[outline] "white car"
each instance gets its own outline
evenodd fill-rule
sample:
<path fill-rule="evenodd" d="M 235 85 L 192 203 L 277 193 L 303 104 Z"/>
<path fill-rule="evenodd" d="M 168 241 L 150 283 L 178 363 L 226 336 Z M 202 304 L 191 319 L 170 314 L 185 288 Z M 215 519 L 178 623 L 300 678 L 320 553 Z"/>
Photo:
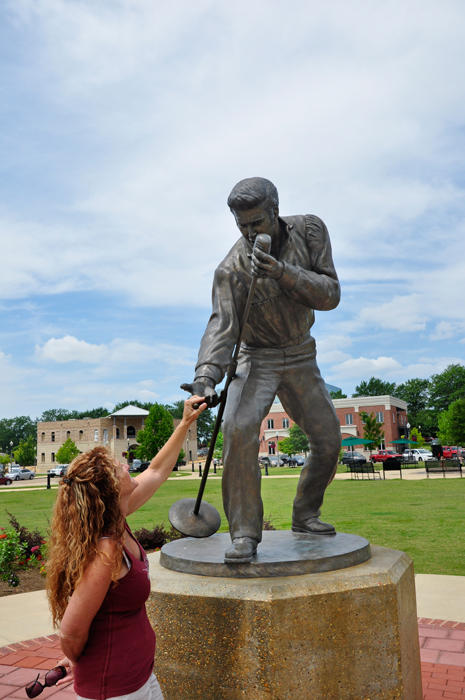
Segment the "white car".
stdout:
<path fill-rule="evenodd" d="M 67 472 L 68 466 L 70 465 L 66 464 L 61 464 L 49 470 L 48 473 L 51 476 L 64 476 Z"/>
<path fill-rule="evenodd" d="M 412 459 L 417 462 L 422 461 L 431 461 L 436 459 L 429 450 L 424 449 L 420 448 L 414 448 L 416 449 L 405 450 L 403 454 L 403 459 Z"/>
<path fill-rule="evenodd" d="M 34 479 L 35 473 L 27 468 L 23 468 L 19 467 L 12 467 L 10 471 L 4 476 L 13 479 L 11 480 L 17 481 L 25 479 Z"/>

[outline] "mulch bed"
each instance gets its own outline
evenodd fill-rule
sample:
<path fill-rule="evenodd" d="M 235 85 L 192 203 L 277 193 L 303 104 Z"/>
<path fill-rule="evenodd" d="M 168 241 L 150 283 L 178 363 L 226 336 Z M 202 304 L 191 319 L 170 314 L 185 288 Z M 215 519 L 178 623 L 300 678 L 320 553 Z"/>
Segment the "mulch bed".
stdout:
<path fill-rule="evenodd" d="M 45 588 L 45 577 L 39 573 L 39 569 L 25 569 L 18 572 L 20 583 L 16 588 L 10 587 L 7 582 L 0 581 L 0 597 L 41 590 Z"/>

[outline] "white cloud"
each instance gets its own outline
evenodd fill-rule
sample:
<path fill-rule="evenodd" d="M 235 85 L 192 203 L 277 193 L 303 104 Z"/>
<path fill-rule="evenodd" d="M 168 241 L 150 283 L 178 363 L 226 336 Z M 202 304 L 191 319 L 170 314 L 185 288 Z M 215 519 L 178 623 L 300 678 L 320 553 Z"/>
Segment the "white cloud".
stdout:
<path fill-rule="evenodd" d="M 80 362 L 92 364 L 99 364 L 103 362 L 108 358 L 109 352 L 108 347 L 104 345 L 94 345 L 78 339 L 72 336 L 67 335 L 60 339 L 50 338 L 42 347 L 36 346 L 36 355 L 42 360 L 55 362 L 61 364 L 71 362 Z"/>
<path fill-rule="evenodd" d="M 398 361 L 391 357 L 381 357 L 371 359 L 363 357 L 353 358 L 346 360 L 339 364 L 335 365 L 331 368 L 331 377 L 350 378 L 367 377 L 391 374 L 399 370 L 402 366 Z"/>
<path fill-rule="evenodd" d="M 36 357 L 40 360 L 62 364 L 72 362 L 78 362 L 99 365 L 145 364 L 154 360 L 172 365 L 179 365 L 192 366 L 195 355 L 195 351 L 191 349 L 164 344 L 153 346 L 145 345 L 136 341 L 117 339 L 108 344 L 95 345 L 68 335 L 60 339 L 52 338 L 45 342 L 43 346 L 36 346 Z M 147 380 L 138 384 L 148 386 L 153 386 L 153 380 Z"/>
<path fill-rule="evenodd" d="M 396 296 L 391 300 L 382 304 L 363 308 L 359 314 L 360 320 L 366 325 L 404 332 L 417 332 L 425 329 L 427 319 L 422 309 L 422 297 L 418 294 L 413 294 L 404 297 Z"/>

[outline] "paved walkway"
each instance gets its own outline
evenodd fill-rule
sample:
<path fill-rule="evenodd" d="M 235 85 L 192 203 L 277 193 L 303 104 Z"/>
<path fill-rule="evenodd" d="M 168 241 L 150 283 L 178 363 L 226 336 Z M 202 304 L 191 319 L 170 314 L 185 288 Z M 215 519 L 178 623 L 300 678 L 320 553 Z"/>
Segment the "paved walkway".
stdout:
<path fill-rule="evenodd" d="M 420 619 L 419 624 L 421 664 L 424 700 L 436 700 L 437 698 L 465 700 L 465 624 L 438 620 L 431 621 Z M 53 634 L 13 644 L 0 648 L 0 700 L 14 700 L 27 697 L 24 688 L 26 684 L 34 680 L 40 671 L 42 683 L 46 671 L 54 667 L 62 656 L 57 635 Z M 44 700 L 53 694 L 55 700 L 75 700 L 76 696 L 70 684 L 64 686 L 47 688 L 41 695 Z"/>

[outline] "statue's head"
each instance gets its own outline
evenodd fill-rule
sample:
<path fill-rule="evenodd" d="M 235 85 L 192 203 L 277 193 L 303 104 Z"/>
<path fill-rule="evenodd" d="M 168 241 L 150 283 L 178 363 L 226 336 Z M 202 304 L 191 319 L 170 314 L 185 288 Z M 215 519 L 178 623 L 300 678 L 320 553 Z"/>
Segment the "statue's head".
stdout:
<path fill-rule="evenodd" d="M 253 245 L 256 236 L 261 233 L 267 233 L 273 238 L 279 231 L 278 217 L 279 213 L 279 199 L 277 189 L 271 181 L 260 177 L 254 177 L 242 180 L 234 186 L 228 198 L 227 202 L 235 218 L 238 227 L 245 238 Z"/>

